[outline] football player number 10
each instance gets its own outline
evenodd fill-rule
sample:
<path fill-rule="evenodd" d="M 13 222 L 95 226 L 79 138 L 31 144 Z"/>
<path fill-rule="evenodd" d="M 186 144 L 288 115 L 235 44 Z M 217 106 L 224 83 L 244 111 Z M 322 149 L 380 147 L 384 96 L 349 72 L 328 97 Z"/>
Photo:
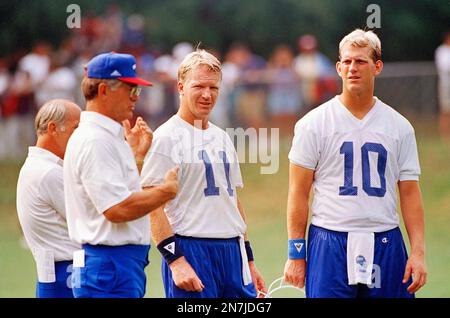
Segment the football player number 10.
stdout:
<path fill-rule="evenodd" d="M 385 176 L 387 157 L 387 152 L 383 145 L 378 143 L 374 143 L 366 142 L 361 148 L 362 175 L 363 187 L 364 192 L 369 196 L 384 197 L 386 190 L 386 180 Z M 339 187 L 339 195 L 346 196 L 353 196 L 358 194 L 358 188 L 353 185 L 354 152 L 353 142 L 345 141 L 340 148 L 340 154 L 344 154 L 344 185 Z M 369 152 L 373 152 L 378 154 L 377 170 L 380 180 L 380 187 L 371 187 Z"/>

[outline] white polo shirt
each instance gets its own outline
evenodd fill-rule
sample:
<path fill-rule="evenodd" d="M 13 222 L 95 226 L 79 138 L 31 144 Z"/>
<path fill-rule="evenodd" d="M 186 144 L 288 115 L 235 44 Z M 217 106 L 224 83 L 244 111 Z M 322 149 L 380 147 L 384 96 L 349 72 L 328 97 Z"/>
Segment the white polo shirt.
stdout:
<path fill-rule="evenodd" d="M 19 219 L 24 235 L 29 246 L 38 265 L 39 261 L 39 255 L 43 255 L 49 251 L 53 254 L 54 261 L 72 260 L 72 255 L 73 251 L 80 249 L 80 245 L 70 241 L 67 226 L 64 200 L 63 177 L 63 161 L 53 153 L 42 148 L 36 147 L 29 147 L 28 157 L 20 171 L 17 187 L 17 210 Z"/>
<path fill-rule="evenodd" d="M 79 126 L 70 139 L 67 146 L 64 163 L 64 174 L 65 196 L 67 211 L 67 222 L 71 239 L 79 243 L 84 243 L 116 246 L 128 244 L 145 245 L 150 244 L 150 220 L 148 215 L 132 221 L 123 223 L 111 223 L 103 214 L 106 210 L 128 198 L 132 193 L 141 191 L 139 174 L 132 151 L 125 139 L 122 126 L 110 118 L 95 112 L 85 111 L 81 113 Z"/>

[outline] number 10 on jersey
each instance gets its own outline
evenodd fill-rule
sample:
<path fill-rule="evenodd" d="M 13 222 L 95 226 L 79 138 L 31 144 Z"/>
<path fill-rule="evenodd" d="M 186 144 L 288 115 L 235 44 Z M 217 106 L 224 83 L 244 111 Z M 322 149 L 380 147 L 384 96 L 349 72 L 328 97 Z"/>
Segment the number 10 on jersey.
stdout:
<path fill-rule="evenodd" d="M 387 152 L 382 144 L 366 142 L 361 148 L 362 175 L 363 189 L 369 196 L 384 197 L 386 190 L 386 180 L 385 176 L 387 157 Z M 345 141 L 340 148 L 340 154 L 344 155 L 344 185 L 339 187 L 339 195 L 346 196 L 350 195 L 353 196 L 358 194 L 358 188 L 353 185 L 354 157 L 354 151 L 353 142 Z M 371 182 L 370 169 L 369 152 L 373 152 L 378 154 L 377 170 L 380 180 L 380 187 L 372 187 Z"/>

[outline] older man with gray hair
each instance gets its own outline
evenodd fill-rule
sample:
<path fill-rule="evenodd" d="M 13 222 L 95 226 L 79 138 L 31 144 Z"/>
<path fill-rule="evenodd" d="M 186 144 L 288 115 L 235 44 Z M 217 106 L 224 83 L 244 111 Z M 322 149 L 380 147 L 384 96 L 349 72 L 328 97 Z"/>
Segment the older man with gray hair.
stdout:
<path fill-rule="evenodd" d="M 36 298 L 71 298 L 73 294 L 68 280 L 71 270 L 73 252 L 81 247 L 69 239 L 66 218 L 63 181 L 63 162 L 66 146 L 69 138 L 78 125 L 81 111 L 79 106 L 68 100 L 56 99 L 43 104 L 35 119 L 35 126 L 37 137 L 36 146 L 30 147 L 27 158 L 20 172 L 17 187 L 17 210 L 21 226 L 27 242 L 31 249 L 36 264 L 38 280 L 36 290 Z"/>

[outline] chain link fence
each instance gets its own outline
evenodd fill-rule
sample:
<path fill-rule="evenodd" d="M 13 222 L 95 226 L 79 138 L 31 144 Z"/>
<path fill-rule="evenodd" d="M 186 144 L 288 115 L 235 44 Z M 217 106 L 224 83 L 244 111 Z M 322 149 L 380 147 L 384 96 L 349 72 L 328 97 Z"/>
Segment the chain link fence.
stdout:
<path fill-rule="evenodd" d="M 377 79 L 375 86 L 375 92 L 376 96 L 400 112 L 412 113 L 416 115 L 423 115 L 436 114 L 438 110 L 437 85 L 437 73 L 434 62 L 398 62 L 394 63 L 385 63 L 383 71 Z"/>

